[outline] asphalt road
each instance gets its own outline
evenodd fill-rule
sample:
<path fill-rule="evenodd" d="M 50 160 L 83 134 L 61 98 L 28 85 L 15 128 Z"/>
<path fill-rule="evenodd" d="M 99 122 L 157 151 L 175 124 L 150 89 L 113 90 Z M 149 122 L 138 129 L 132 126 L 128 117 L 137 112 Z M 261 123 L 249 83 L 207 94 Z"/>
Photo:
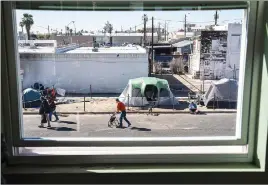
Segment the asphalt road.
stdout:
<path fill-rule="evenodd" d="M 104 115 L 66 115 L 66 117 L 60 117 L 61 122 L 51 122 L 52 127 L 51 129 L 43 128 L 39 128 L 40 122 L 40 115 L 24 115 L 23 119 L 24 137 L 161 137 L 203 136 L 234 136 L 235 134 L 236 113 L 218 113 L 220 114 L 212 113 L 211 114 L 201 115 L 179 114 L 161 114 L 157 116 L 142 114 L 127 114 L 128 118 L 132 124 L 131 127 L 122 129 L 116 128 L 110 128 L 106 125 L 110 117 L 108 114 Z M 128 124 L 124 123 L 124 127 Z"/>

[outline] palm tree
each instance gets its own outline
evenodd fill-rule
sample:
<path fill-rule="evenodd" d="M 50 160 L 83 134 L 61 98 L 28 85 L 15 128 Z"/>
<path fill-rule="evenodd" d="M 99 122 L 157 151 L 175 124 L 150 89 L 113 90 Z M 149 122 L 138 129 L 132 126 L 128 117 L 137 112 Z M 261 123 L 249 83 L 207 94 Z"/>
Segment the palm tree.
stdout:
<path fill-rule="evenodd" d="M 23 34 L 23 30 L 24 24 L 25 23 L 21 22 L 19 24 L 22 30 L 22 32 Z"/>
<path fill-rule="evenodd" d="M 70 32 L 71 37 L 72 35 L 73 30 L 72 29 L 69 30 Z"/>
<path fill-rule="evenodd" d="M 66 35 L 69 35 L 69 27 L 67 25 L 66 29 L 67 33 Z"/>
<path fill-rule="evenodd" d="M 107 33 L 107 31 L 110 35 L 110 43 L 112 46 L 112 39 L 111 34 L 113 30 L 113 28 L 112 24 L 107 21 L 104 27 L 104 32 Z"/>
<path fill-rule="evenodd" d="M 23 15 L 22 21 L 21 21 L 24 26 L 25 24 L 27 35 L 29 41 L 30 39 L 30 30 L 32 25 L 34 24 L 33 17 L 31 14 L 25 13 Z"/>

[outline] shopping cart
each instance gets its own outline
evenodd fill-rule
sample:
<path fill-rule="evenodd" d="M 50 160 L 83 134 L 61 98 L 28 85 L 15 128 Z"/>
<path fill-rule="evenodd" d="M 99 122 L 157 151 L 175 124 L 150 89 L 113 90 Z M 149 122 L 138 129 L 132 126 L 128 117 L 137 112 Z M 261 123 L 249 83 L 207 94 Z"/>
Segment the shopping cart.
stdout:
<path fill-rule="evenodd" d="M 119 126 L 119 122 L 116 116 L 116 113 L 112 113 L 114 114 L 110 114 L 110 118 L 108 122 L 108 127 L 112 127 L 110 128 L 115 127 Z"/>

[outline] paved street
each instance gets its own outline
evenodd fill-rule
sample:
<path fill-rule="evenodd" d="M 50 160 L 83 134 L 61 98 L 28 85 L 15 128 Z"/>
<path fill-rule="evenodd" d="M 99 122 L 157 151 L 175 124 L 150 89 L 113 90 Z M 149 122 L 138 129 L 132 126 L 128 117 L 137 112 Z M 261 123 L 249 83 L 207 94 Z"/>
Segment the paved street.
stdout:
<path fill-rule="evenodd" d="M 235 132 L 236 114 L 232 113 L 210 113 L 212 114 L 201 115 L 179 114 L 161 114 L 157 116 L 142 114 L 128 114 L 128 119 L 132 122 L 132 127 L 123 129 L 113 128 L 106 126 L 110 116 L 108 114 L 102 115 L 67 115 L 64 117 L 60 117 L 60 123 L 52 122 L 52 129 L 43 128 L 39 128 L 40 122 L 40 115 L 24 115 L 23 117 L 24 137 L 98 137 L 154 137 L 197 136 L 234 136 Z"/>

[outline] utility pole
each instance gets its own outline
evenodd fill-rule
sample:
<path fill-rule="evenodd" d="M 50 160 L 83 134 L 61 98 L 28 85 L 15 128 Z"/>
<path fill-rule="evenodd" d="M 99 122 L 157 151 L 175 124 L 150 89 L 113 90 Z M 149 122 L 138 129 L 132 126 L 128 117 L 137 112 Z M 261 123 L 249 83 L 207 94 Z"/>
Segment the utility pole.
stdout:
<path fill-rule="evenodd" d="M 146 23 L 148 20 L 148 18 L 146 14 L 143 15 L 144 27 L 144 46 L 146 46 Z"/>
<path fill-rule="evenodd" d="M 219 17 L 219 16 L 217 9 L 214 15 L 215 27 L 217 25 L 217 21 Z"/>
<path fill-rule="evenodd" d="M 152 66 L 154 59 L 154 51 L 153 47 L 154 41 L 154 17 L 152 17 L 152 34 L 151 49 L 151 59 L 149 63 L 149 74 L 151 77 L 152 70 Z"/>
<path fill-rule="evenodd" d="M 136 25 L 135 27 L 135 34 L 136 32 Z"/>
<path fill-rule="evenodd" d="M 49 30 L 49 24 L 48 26 L 48 35 L 50 35 L 50 30 L 49 32 L 50 28 Z"/>
<path fill-rule="evenodd" d="M 164 29 L 165 33 L 165 42 L 167 39 L 167 24 L 165 20 L 165 31 Z"/>
<path fill-rule="evenodd" d="M 184 35 L 186 39 L 186 31 L 187 27 L 186 29 L 187 25 L 186 20 L 187 19 L 187 15 L 185 14 L 184 27 Z"/>
<path fill-rule="evenodd" d="M 158 42 L 161 38 L 161 32 L 160 28 L 161 30 L 160 23 L 159 21 L 158 26 L 158 31 L 157 29 L 158 37 Z"/>

